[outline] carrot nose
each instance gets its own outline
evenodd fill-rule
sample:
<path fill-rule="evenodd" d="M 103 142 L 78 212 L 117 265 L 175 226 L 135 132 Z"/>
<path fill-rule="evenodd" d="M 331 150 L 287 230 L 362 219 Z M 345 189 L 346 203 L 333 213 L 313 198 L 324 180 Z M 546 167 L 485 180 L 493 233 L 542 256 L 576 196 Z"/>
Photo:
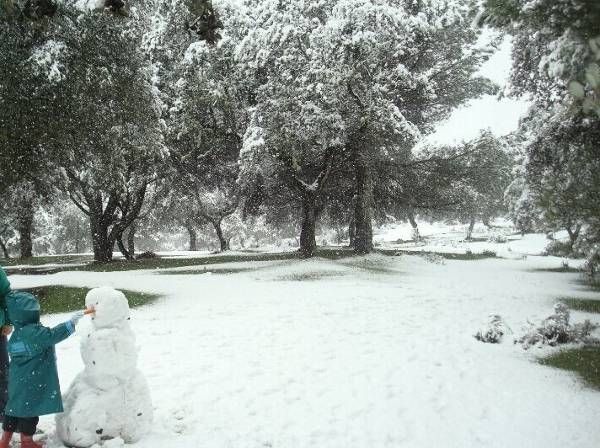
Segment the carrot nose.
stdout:
<path fill-rule="evenodd" d="M 85 310 L 84 311 L 84 315 L 94 314 L 95 313 L 95 309 L 93 308 L 89 308 Z"/>

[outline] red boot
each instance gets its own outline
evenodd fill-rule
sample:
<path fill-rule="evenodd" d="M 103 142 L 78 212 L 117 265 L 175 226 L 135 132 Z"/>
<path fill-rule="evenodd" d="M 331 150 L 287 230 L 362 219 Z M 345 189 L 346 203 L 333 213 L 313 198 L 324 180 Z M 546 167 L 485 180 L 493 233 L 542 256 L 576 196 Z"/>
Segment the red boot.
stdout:
<path fill-rule="evenodd" d="M 44 445 L 34 442 L 33 438 L 32 436 L 28 436 L 21 434 L 21 448 L 44 448 Z"/>
<path fill-rule="evenodd" d="M 11 432 L 5 432 L 7 431 L 3 432 L 2 437 L 0 440 L 0 448 L 8 448 L 12 439 L 13 435 L 13 433 Z"/>

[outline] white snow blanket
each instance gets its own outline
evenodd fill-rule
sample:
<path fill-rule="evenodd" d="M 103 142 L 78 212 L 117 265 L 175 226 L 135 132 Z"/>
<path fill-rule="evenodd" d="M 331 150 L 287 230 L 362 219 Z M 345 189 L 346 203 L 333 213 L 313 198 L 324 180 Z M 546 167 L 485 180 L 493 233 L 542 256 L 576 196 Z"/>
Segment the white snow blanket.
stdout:
<path fill-rule="evenodd" d="M 540 271 L 536 268 L 560 267 L 563 260 L 530 256 L 526 259 L 493 259 L 431 263 L 418 256 L 385 257 L 377 255 L 338 261 L 318 260 L 236 264 L 252 270 L 231 274 L 219 273 L 219 265 L 203 266 L 215 273 L 161 275 L 156 270 L 108 273 L 66 272 L 45 276 L 12 276 L 14 287 L 56 284 L 93 287 L 103 285 L 162 294 L 166 297 L 155 304 L 131 311 L 131 324 L 141 348 L 138 364 L 152 390 L 155 420 L 148 434 L 131 448 L 267 448 L 386 448 L 508 448 L 598 448 L 600 444 L 600 393 L 585 386 L 576 375 L 537 364 L 537 357 L 557 349 L 548 348 L 525 351 L 509 337 L 499 344 L 481 344 L 472 334 L 489 314 L 499 314 L 517 334 L 529 321 L 540 322 L 560 296 L 598 297 L 577 285 L 578 274 Z M 81 334 L 56 347 L 61 383 L 68 385 L 82 368 L 77 339 L 87 337 L 83 322 Z M 49 448 L 63 447 L 55 437 L 55 419 L 44 417 L 40 427 L 50 434 Z M 61 322 L 65 315 L 44 317 L 46 325 Z M 573 320 L 599 317 L 573 311 Z M 92 406 L 85 411 L 95 416 Z"/>

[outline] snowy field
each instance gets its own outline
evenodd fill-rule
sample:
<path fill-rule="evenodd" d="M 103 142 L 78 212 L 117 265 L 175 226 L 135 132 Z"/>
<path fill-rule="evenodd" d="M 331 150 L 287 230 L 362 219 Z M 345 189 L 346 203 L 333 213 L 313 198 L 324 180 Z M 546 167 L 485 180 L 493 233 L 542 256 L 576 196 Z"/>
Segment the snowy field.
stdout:
<path fill-rule="evenodd" d="M 467 226 L 462 224 L 452 225 L 437 222 L 431 223 L 423 222 L 418 225 L 422 241 L 416 242 L 412 240 L 412 227 L 405 223 L 394 224 L 377 229 L 374 238 L 376 244 L 384 248 L 396 248 L 405 251 L 447 253 L 453 253 L 464 254 L 468 252 L 479 255 L 485 251 L 491 251 L 499 257 L 511 259 L 520 259 L 527 256 L 536 255 L 542 255 L 546 246 L 550 242 L 544 234 L 527 234 L 523 236 L 515 233 L 509 223 L 500 220 L 497 227 L 489 229 L 482 224 L 477 224 L 474 229 L 471 241 L 464 241 Z M 562 231 L 554 234 L 554 238 L 560 240 L 568 240 L 567 231 Z M 577 260 L 571 260 L 571 267 L 578 267 L 581 263 Z M 505 242 L 497 242 L 500 238 Z"/>
<path fill-rule="evenodd" d="M 104 285 L 165 295 L 159 302 L 133 311 L 132 323 L 140 350 L 139 366 L 147 376 L 156 410 L 153 431 L 133 448 L 205 447 L 210 448 L 292 448 L 457 447 L 597 448 L 600 444 L 600 427 L 597 423 L 600 394 L 584 386 L 574 374 L 538 365 L 535 359 L 548 351 L 535 349 L 525 352 L 508 337 L 501 345 L 482 344 L 472 337 L 489 313 L 501 313 L 517 336 L 528 319 L 537 322 L 550 314 L 557 298 L 565 296 L 595 297 L 577 284 L 578 274 L 545 272 L 538 268 L 561 267 L 562 260 L 548 257 L 431 262 L 420 256 L 372 256 L 331 261 L 325 259 L 235 263 L 235 267 L 249 270 L 223 275 L 232 264 L 211 266 L 213 273 L 190 274 L 190 267 L 183 274 L 164 275 L 164 271 L 134 271 L 113 273 L 65 272 L 42 276 L 11 276 L 15 288 L 54 284 L 92 287 Z M 59 370 L 64 391 L 82 368 L 77 335 L 58 347 Z M 41 428 L 51 434 L 49 448 L 63 447 L 54 438 L 54 418 L 42 418 Z M 57 314 L 44 319 L 49 326 L 66 318 Z M 595 317 L 574 311 L 574 321 Z"/>

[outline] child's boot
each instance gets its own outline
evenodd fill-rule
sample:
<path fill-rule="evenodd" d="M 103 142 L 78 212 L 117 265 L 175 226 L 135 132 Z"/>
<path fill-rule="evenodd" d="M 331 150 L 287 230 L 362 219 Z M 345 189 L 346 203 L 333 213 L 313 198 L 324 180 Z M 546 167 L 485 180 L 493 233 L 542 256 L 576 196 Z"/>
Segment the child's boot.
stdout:
<path fill-rule="evenodd" d="M 12 439 L 13 435 L 13 433 L 4 431 L 0 440 L 0 448 L 8 448 Z"/>
<path fill-rule="evenodd" d="M 21 448 L 44 448 L 44 445 L 40 444 L 39 444 L 34 441 L 32 436 L 28 436 L 21 434 Z"/>

